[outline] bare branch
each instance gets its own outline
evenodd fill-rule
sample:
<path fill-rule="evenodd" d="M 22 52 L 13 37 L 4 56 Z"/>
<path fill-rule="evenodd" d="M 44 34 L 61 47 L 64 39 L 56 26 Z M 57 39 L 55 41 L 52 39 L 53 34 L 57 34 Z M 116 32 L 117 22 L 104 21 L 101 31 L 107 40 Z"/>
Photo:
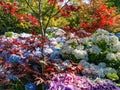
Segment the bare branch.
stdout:
<path fill-rule="evenodd" d="M 52 17 L 51 16 L 53 11 L 55 7 L 55 5 L 54 3 L 51 9 L 51 11 L 49 15 L 47 23 L 44 29 L 44 33 L 46 33 L 46 28 L 47 28 L 50 21 Z M 55 1 L 56 3 L 56 0 Z"/>
<path fill-rule="evenodd" d="M 38 14 L 30 5 L 28 1 L 26 0 L 25 1 L 26 3 L 32 11 L 36 14 Z"/>

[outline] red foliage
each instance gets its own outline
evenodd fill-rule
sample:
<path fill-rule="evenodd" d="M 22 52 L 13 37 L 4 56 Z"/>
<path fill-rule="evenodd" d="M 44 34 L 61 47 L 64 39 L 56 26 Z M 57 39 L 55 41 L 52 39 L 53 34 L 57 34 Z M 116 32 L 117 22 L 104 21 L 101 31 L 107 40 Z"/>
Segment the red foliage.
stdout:
<path fill-rule="evenodd" d="M 25 14 L 20 14 L 16 12 L 19 10 L 17 3 L 13 3 L 7 2 L 9 3 L 4 2 L 0 2 L 0 7 L 1 5 L 3 10 L 1 10 L 5 13 L 3 14 L 9 14 L 16 17 L 18 19 L 19 19 L 20 24 L 21 23 L 24 23 L 29 22 L 31 27 L 40 27 L 40 25 L 39 20 L 35 17 L 31 15 Z"/>
<path fill-rule="evenodd" d="M 0 4 L 3 8 L 3 12 L 6 14 L 11 13 L 9 14 L 14 15 L 16 11 L 20 10 L 19 9 L 16 2 L 12 4 L 13 3 L 7 2 L 9 3 L 1 2 Z"/>
<path fill-rule="evenodd" d="M 73 33 L 77 36 L 81 38 L 87 37 L 91 36 L 91 33 L 89 33 L 83 30 L 79 30 L 79 29 L 75 27 L 66 26 L 63 28 L 66 32 L 65 36 L 66 34 L 66 36 L 70 34 L 71 33 Z M 85 27 L 87 26 L 86 24 Z"/>
<path fill-rule="evenodd" d="M 58 3 L 59 2 L 63 2 L 65 0 L 48 0 L 49 4 L 54 5 Z"/>
<path fill-rule="evenodd" d="M 51 5 L 55 5 L 57 3 L 56 0 L 48 0 L 48 1 Z"/>
<path fill-rule="evenodd" d="M 36 84 L 46 83 L 44 84 L 48 83 L 49 83 L 49 82 L 52 78 L 54 75 L 55 74 L 62 73 L 66 73 L 64 72 L 68 73 L 72 73 L 81 74 L 81 72 L 84 68 L 80 65 L 76 63 L 71 62 L 70 64 L 66 64 L 63 62 L 59 63 L 51 62 L 46 62 L 48 63 L 44 64 L 44 68 L 45 68 L 43 73 L 42 73 L 39 75 L 35 75 Z M 60 68 L 60 66 L 63 67 L 67 67 L 64 69 Z"/>
<path fill-rule="evenodd" d="M 29 52 L 34 55 L 26 57 L 20 59 L 20 62 L 22 63 L 13 62 L 15 63 L 10 63 L 9 60 L 9 56 L 7 59 L 3 60 L 3 57 L 0 57 L 0 65 L 4 67 L 3 74 L 7 75 L 11 75 L 15 76 L 20 79 L 23 80 L 25 79 L 26 80 L 34 82 L 34 78 L 35 79 L 37 84 L 46 83 L 48 83 L 52 78 L 54 74 L 68 72 L 76 73 L 80 74 L 81 72 L 84 68 L 79 64 L 71 62 L 70 63 L 64 62 L 57 62 L 59 63 L 53 62 L 51 60 L 51 62 L 47 59 L 47 55 L 46 58 L 47 61 L 42 61 L 42 58 L 38 56 L 35 56 L 37 55 L 33 53 L 37 50 L 34 48 L 41 48 L 40 44 L 41 45 L 48 44 L 50 42 L 45 37 L 34 35 L 29 36 L 31 37 L 20 37 L 10 40 L 2 41 L 2 39 L 1 37 L 0 42 L 1 46 L 5 45 L 4 46 L 0 51 L 0 53 L 5 53 L 9 55 L 14 54 L 21 56 L 23 56 L 27 51 L 31 51 Z M 0 79 L 4 81 L 3 82 L 7 79 L 5 76 L 0 74 Z M 42 71 L 42 66 L 40 65 L 43 65 L 44 69 L 43 73 Z M 10 83 L 10 79 L 7 80 L 9 80 L 8 84 Z M 0 84 L 6 84 L 0 82 Z M 31 78 L 28 77 L 30 74 Z M 6 39 L 8 39 L 7 36 Z M 23 41 L 25 42 L 22 42 Z M 43 43 L 44 41 L 44 44 Z M 62 67 L 64 68 L 61 68 Z M 33 77 L 34 76 L 36 77 Z"/>
<path fill-rule="evenodd" d="M 39 27 L 40 26 L 39 21 L 38 19 L 31 15 L 25 14 L 21 15 L 23 14 L 15 14 L 15 16 L 19 19 L 20 23 L 23 23 L 30 22 L 32 28 L 33 27 Z"/>
<path fill-rule="evenodd" d="M 82 11 L 82 6 L 68 5 L 66 5 L 61 11 L 61 16 L 66 17 L 70 23 L 70 24 L 62 28 L 66 31 L 67 34 L 65 35 L 69 35 L 69 33 L 73 33 L 77 35 L 75 36 L 83 37 L 81 38 L 86 37 L 88 37 L 89 36 L 99 28 L 107 29 L 105 28 L 110 27 L 114 24 L 114 20 L 111 14 L 112 13 L 115 11 L 111 8 L 109 8 L 105 5 L 102 5 L 96 9 L 95 8 L 94 12 L 87 13 L 89 14 L 88 17 L 85 17 L 83 19 L 82 14 L 80 17 L 78 13 L 78 17 L 77 15 L 77 12 L 82 12 L 81 9 Z M 74 16 L 75 18 L 76 19 L 70 18 Z M 83 30 L 78 30 L 82 28 L 83 28 Z M 76 14 L 76 16 L 74 15 L 75 14 Z M 87 16 L 87 14 L 85 15 Z"/>
<path fill-rule="evenodd" d="M 91 18 L 96 19 L 96 22 L 94 22 L 90 24 L 91 23 L 81 22 L 80 25 L 81 27 L 88 32 L 92 33 L 98 29 L 99 28 L 105 28 L 107 26 L 112 26 L 114 22 L 113 17 L 110 16 L 112 15 L 110 15 L 112 11 L 112 10 L 105 5 L 101 5 L 101 7 L 96 10 L 94 14 L 93 14 Z"/>
<path fill-rule="evenodd" d="M 81 8 L 79 6 L 69 5 L 65 5 L 63 9 L 61 11 L 61 16 L 66 17 L 70 17 L 71 16 L 71 12 L 76 12 Z"/>
<path fill-rule="evenodd" d="M 35 52 L 37 47 L 41 48 L 40 44 L 43 48 L 44 46 L 45 45 L 49 43 L 49 39 L 48 41 L 47 38 L 41 36 L 33 35 L 29 36 L 31 37 L 21 37 L 21 36 L 16 39 L 17 38 L 11 38 L 11 40 L 7 40 L 9 39 L 9 37 L 5 37 L 6 39 L 4 42 L 2 37 L 1 39 L 0 37 L 0 42 L 1 46 L 3 46 L 0 50 L 0 54 L 9 55 L 14 54 L 18 55 L 22 57 L 27 51 L 28 51 L 32 52 L 30 53 L 35 55 L 32 56 L 30 56 L 20 59 L 21 63 L 10 63 L 9 61 L 9 57 L 6 58 L 5 56 L 0 56 L 0 66 L 5 68 L 1 71 L 0 76 L 0 81 L 1 81 L 2 79 L 3 83 L 2 82 L 0 82 L 0 85 L 7 84 L 9 84 L 10 82 L 10 79 L 8 79 L 4 76 L 7 75 L 11 75 L 15 76 L 20 79 L 25 79 L 29 81 L 29 79 L 32 79 L 34 81 L 33 79 L 35 78 L 29 78 L 26 76 L 31 75 L 31 76 L 36 75 L 40 75 L 41 73 L 41 65 L 38 65 L 41 63 L 45 65 L 47 64 L 42 63 L 42 58 L 37 56 L 33 53 Z M 9 82 L 7 83 L 6 81 L 6 79 L 9 80 Z M 34 67 L 35 64 L 38 67 Z M 5 82 L 6 82 L 5 84 L 4 82 Z M 25 42 L 22 42 L 23 41 Z M 10 72 L 11 71 L 13 72 Z"/>
<path fill-rule="evenodd" d="M 59 0 L 59 2 L 63 2 L 65 0 Z"/>

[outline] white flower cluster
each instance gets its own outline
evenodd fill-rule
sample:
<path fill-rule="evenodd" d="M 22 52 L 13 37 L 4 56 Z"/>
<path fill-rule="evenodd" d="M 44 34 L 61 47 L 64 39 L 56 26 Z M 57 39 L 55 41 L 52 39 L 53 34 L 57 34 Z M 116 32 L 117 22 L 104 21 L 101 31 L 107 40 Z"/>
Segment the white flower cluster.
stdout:
<path fill-rule="evenodd" d="M 106 54 L 106 58 L 107 60 L 120 60 L 120 41 L 119 41 L 119 38 L 113 34 L 110 33 L 104 33 L 104 32 L 101 34 L 101 37 L 102 35 L 105 35 L 105 38 L 103 40 L 105 40 L 108 46 L 109 45 L 109 49 L 110 49 L 109 53 Z M 103 30 L 102 30 L 103 31 Z M 105 30 L 104 31 L 105 31 Z M 98 37 L 99 37 L 99 36 Z"/>
<path fill-rule="evenodd" d="M 113 34 L 108 32 L 108 31 L 101 29 L 99 29 L 95 32 L 97 33 L 95 33 L 90 37 L 92 41 L 92 42 L 96 43 L 105 42 L 107 45 L 112 44 L 117 44 L 119 42 L 119 38 Z"/>
<path fill-rule="evenodd" d="M 118 43 L 113 45 L 112 47 L 112 51 L 119 52 L 120 52 L 120 42 L 118 42 Z"/>
<path fill-rule="evenodd" d="M 116 52 L 118 53 L 109 53 L 106 55 L 106 59 L 109 60 L 116 60 L 116 61 L 120 60 L 120 52 Z"/>
<path fill-rule="evenodd" d="M 70 54 L 74 55 L 76 59 L 81 59 L 85 60 L 89 59 L 88 56 L 90 54 L 97 54 L 95 55 L 104 53 L 106 54 L 106 58 L 105 56 L 102 57 L 105 58 L 108 60 L 120 60 L 120 43 L 119 39 L 115 34 L 111 33 L 110 33 L 107 31 L 103 29 L 98 29 L 92 36 L 85 38 L 75 38 L 77 37 L 73 34 L 70 34 L 70 35 L 69 39 L 67 39 L 63 46 L 61 51 L 63 56 L 65 54 Z M 78 44 L 74 47 L 71 46 L 75 44 L 72 43 L 76 43 Z"/>
<path fill-rule="evenodd" d="M 99 29 L 95 32 L 97 33 L 95 33 L 89 38 L 88 43 L 90 43 L 90 45 L 85 44 L 90 47 L 87 47 L 87 50 L 91 53 L 97 54 L 107 52 L 106 55 L 106 59 L 109 60 L 120 60 L 120 43 L 119 38 L 112 33 L 109 33 L 108 31 L 101 29 Z M 104 56 L 103 58 L 105 58 Z"/>
<path fill-rule="evenodd" d="M 77 59 L 85 59 L 86 61 L 88 54 L 87 56 L 87 51 L 79 49 L 74 49 L 72 52 L 72 53 L 76 58 Z"/>
<path fill-rule="evenodd" d="M 69 54 L 69 55 L 71 54 L 71 55 L 73 55 L 76 59 L 81 59 L 81 60 L 88 60 L 88 55 L 86 50 L 84 50 L 84 46 L 81 45 L 79 45 L 75 47 L 72 47 L 72 44 L 76 43 L 76 41 L 73 40 L 71 43 L 69 39 L 68 42 L 64 43 L 64 44 L 61 50 L 61 53 L 64 58 L 64 55 Z M 69 43 L 68 43 L 69 42 Z M 73 46 L 74 46 L 74 45 Z"/>
<path fill-rule="evenodd" d="M 63 45 L 61 52 L 62 53 L 67 54 L 71 54 L 74 49 L 75 48 L 70 47 L 72 46 L 67 45 Z"/>
<path fill-rule="evenodd" d="M 17 34 L 19 33 L 9 32 L 5 32 L 5 36 L 11 37 L 14 38 L 22 37 L 26 38 L 32 36 L 32 34 L 25 33 Z"/>

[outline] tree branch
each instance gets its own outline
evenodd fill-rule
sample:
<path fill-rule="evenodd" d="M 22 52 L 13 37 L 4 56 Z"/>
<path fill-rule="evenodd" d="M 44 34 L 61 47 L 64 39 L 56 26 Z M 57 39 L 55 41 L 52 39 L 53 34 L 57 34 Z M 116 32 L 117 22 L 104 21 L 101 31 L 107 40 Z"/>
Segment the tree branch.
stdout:
<path fill-rule="evenodd" d="M 38 14 L 30 5 L 28 1 L 26 0 L 25 1 L 26 3 L 32 11 L 36 14 Z"/>
<path fill-rule="evenodd" d="M 51 11 L 49 15 L 47 23 L 44 29 L 44 33 L 46 33 L 46 30 L 52 17 L 51 16 L 53 11 L 55 7 L 55 5 L 54 3 L 51 9 Z M 56 0 L 55 1 L 56 3 Z"/>
<path fill-rule="evenodd" d="M 57 15 L 68 3 L 70 0 L 68 0 L 65 4 L 65 5 L 61 7 L 62 8 L 51 17 L 53 17 Z"/>

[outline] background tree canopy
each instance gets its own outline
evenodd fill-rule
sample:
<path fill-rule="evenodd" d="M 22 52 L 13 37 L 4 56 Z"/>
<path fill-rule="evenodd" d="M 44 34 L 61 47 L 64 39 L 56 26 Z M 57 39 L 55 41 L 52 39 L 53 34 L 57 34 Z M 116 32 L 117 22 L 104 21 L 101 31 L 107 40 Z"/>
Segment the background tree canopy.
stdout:
<path fill-rule="evenodd" d="M 116 6 L 118 10 L 118 13 L 120 13 L 120 0 L 107 0 L 107 4 L 108 6 L 112 6 L 112 7 Z"/>

